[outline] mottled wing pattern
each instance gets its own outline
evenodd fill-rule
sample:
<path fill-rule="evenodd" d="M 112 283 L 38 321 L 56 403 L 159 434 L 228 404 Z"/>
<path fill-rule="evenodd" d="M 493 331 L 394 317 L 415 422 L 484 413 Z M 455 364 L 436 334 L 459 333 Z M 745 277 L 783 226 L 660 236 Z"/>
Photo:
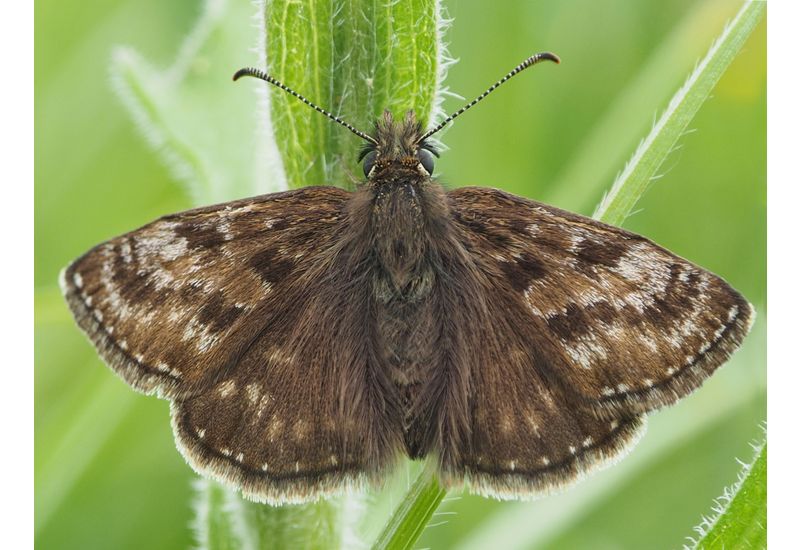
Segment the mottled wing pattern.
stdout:
<path fill-rule="evenodd" d="M 697 388 L 738 346 L 750 327 L 755 312 L 747 301 L 720 278 L 680 258 L 644 238 L 618 228 L 496 190 L 467 187 L 449 192 L 453 214 L 484 286 L 493 327 L 476 351 L 481 363 L 472 371 L 473 399 L 472 463 L 462 465 L 478 490 L 498 496 L 513 496 L 519 489 L 539 492 L 572 480 L 577 475 L 616 457 L 635 439 L 643 413 L 672 403 Z"/>
<path fill-rule="evenodd" d="M 141 228 L 96 246 L 65 269 L 61 281 L 64 293 L 77 320 L 109 365 L 127 382 L 140 391 L 173 398 L 197 393 L 242 351 L 254 335 L 249 333 L 269 306 L 281 300 L 279 286 L 299 277 L 309 264 L 301 261 L 334 232 L 345 195 L 341 190 L 316 188 L 242 200 L 167 216 Z"/>
<path fill-rule="evenodd" d="M 610 419 L 599 418 L 590 412 L 576 408 L 570 395 L 548 379 L 543 368 L 548 359 L 540 354 L 524 330 L 526 322 L 518 306 L 497 296 L 489 300 L 489 313 L 493 321 L 493 333 L 487 332 L 474 353 L 478 359 L 472 372 L 471 414 L 472 418 L 471 447 L 463 456 L 462 463 L 453 468 L 454 480 L 464 477 L 472 492 L 503 499 L 548 494 L 580 479 L 585 474 L 619 460 L 643 433 L 645 419 L 643 415 L 628 415 Z"/>
<path fill-rule="evenodd" d="M 210 391 L 174 403 L 172 409 L 173 425 L 182 452 L 195 467 L 232 483 L 252 499 L 276 503 L 301 502 L 335 493 L 369 480 L 375 481 L 396 462 L 402 450 L 400 423 L 392 422 L 380 397 L 386 394 L 370 382 L 371 368 L 376 366 L 362 339 L 356 334 L 369 314 L 357 290 L 342 293 L 337 283 L 346 284 L 331 273 L 332 280 L 309 281 L 306 289 L 288 292 L 284 308 L 266 313 L 263 331 L 242 355 L 235 366 L 222 375 Z"/>
<path fill-rule="evenodd" d="M 361 479 L 355 472 L 379 468 L 388 448 L 367 449 L 363 425 L 355 437 L 354 419 L 372 415 L 354 400 L 342 405 L 343 385 L 331 357 L 318 350 L 338 350 L 333 342 L 335 328 L 314 322 L 313 297 L 334 303 L 327 272 L 347 214 L 344 206 L 350 194 L 334 187 L 312 187 L 202 208 L 164 217 L 140 229 L 100 244 L 69 266 L 62 274 L 62 288 L 76 320 L 114 371 L 140 392 L 155 393 L 172 401 L 173 422 L 179 447 L 194 468 L 237 485 L 254 498 L 277 502 L 307 500 Z M 362 350 L 346 350 L 352 362 L 364 364 Z M 315 417 L 301 417 L 301 409 Z"/>

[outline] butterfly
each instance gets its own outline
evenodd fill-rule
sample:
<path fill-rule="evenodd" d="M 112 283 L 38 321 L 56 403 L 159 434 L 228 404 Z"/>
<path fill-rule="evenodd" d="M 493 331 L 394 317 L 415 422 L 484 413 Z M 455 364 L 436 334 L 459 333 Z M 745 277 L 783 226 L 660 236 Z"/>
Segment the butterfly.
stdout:
<path fill-rule="evenodd" d="M 256 76 L 287 91 L 362 138 L 365 182 L 353 192 L 330 186 L 307 187 L 172 214 L 93 248 L 62 271 L 61 285 L 72 314 L 108 365 L 134 389 L 169 400 L 176 444 L 194 470 L 237 488 L 248 498 L 273 504 L 305 502 L 381 481 L 403 457 L 431 460 L 443 484 L 498 498 L 527 498 L 561 487 L 619 458 L 641 436 L 645 413 L 673 403 L 699 387 L 738 347 L 755 318 L 752 306 L 724 280 L 631 232 L 495 189 L 472 187 L 446 190 L 431 177 L 437 150 L 428 138 L 512 76 L 542 60 L 559 61 L 553 53 L 533 55 L 473 101 L 427 132 L 411 112 L 397 121 L 386 111 L 368 136 L 257 69 L 243 69 L 233 77 Z"/>

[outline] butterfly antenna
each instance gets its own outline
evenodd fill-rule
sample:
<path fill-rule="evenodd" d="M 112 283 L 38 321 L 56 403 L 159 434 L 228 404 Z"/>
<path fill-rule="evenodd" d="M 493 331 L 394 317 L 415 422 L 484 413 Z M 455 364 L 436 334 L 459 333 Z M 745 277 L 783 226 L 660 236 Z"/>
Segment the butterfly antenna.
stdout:
<path fill-rule="evenodd" d="M 473 100 L 455 112 L 450 115 L 438 125 L 419 138 L 418 143 L 420 143 L 434 134 L 439 131 L 456 118 L 475 105 L 482 100 L 501 85 L 517 74 L 541 61 L 546 60 L 552 61 L 556 63 L 560 63 L 560 58 L 555 54 L 548 52 L 542 52 L 534 55 L 528 58 L 495 83 L 484 92 Z"/>
<path fill-rule="evenodd" d="M 365 140 L 373 144 L 377 145 L 377 140 L 369 135 L 357 129 L 339 117 L 318 106 L 265 72 L 255 68 L 243 68 L 234 73 L 233 80 L 236 81 L 245 76 L 255 77 L 265 81 L 287 92 L 315 110 L 348 129 L 353 133 Z"/>

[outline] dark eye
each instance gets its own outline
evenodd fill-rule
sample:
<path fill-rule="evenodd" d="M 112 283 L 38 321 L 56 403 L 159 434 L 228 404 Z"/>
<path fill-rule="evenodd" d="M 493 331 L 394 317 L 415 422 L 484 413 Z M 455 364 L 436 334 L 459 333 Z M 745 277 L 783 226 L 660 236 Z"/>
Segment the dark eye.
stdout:
<path fill-rule="evenodd" d="M 417 157 L 422 165 L 429 175 L 433 173 L 434 165 L 434 156 L 426 149 L 419 149 L 417 152 Z"/>
<path fill-rule="evenodd" d="M 369 177 L 369 175 L 375 163 L 377 152 L 375 151 L 371 151 L 364 156 L 363 163 L 363 167 L 365 176 Z"/>

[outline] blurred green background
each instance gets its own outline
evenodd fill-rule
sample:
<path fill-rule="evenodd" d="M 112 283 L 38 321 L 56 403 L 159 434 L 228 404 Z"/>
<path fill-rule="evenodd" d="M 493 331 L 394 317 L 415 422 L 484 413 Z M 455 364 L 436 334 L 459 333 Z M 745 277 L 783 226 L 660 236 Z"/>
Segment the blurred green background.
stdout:
<path fill-rule="evenodd" d="M 105 367 L 73 323 L 56 287 L 58 270 L 94 244 L 193 203 L 143 139 L 113 91 L 108 73 L 113 46 L 128 43 L 157 66 L 168 66 L 201 11 L 201 1 L 87 0 L 78 3 L 41 0 L 35 3 L 35 359 L 35 541 L 40 548 L 184 548 L 192 545 L 192 472 L 175 449 L 168 420 L 168 402 L 135 394 Z M 500 503 L 470 496 L 448 499 L 434 522 L 417 546 L 439 548 L 675 548 L 739 471 L 735 458 L 750 459 L 749 442 L 761 436 L 760 423 L 766 419 L 766 25 L 762 22 L 691 125 L 694 132 L 684 137 L 626 227 L 723 276 L 755 304 L 760 317 L 741 352 L 697 393 L 671 409 L 651 415 L 649 433 L 626 460 L 557 496 L 530 503 Z M 532 52 L 549 49 L 561 55 L 564 64 L 533 69 L 496 93 L 444 134 L 448 148 L 436 168 L 446 185 L 491 185 L 589 215 L 654 119 L 741 4 L 725 0 L 650 2 L 572 0 L 556 2 L 495 1 L 489 4 L 452 0 L 444 3 L 454 20 L 446 35 L 451 55 L 460 59 L 446 78 L 449 89 L 470 99 Z M 248 0 L 229 0 L 240 13 L 243 43 L 255 45 L 256 30 L 247 14 L 255 11 Z M 240 66 L 258 62 L 252 51 L 230 52 L 231 65 L 219 68 L 227 76 Z M 457 109 L 462 101 L 448 98 L 445 110 Z"/>

